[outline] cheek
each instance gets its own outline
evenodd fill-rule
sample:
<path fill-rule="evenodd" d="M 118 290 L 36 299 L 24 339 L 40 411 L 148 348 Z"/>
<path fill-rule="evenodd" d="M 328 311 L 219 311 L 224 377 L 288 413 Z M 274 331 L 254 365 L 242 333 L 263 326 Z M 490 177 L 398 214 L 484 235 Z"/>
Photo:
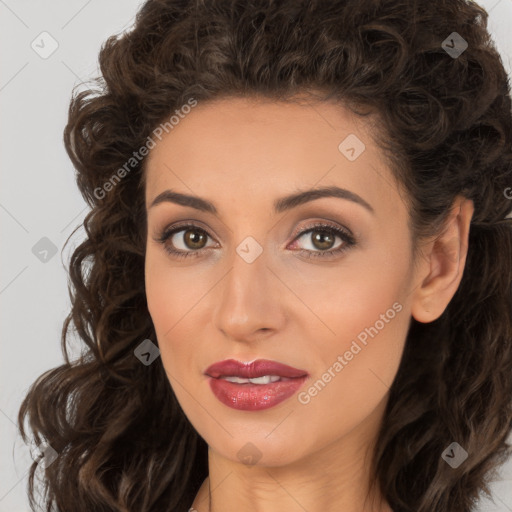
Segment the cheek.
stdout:
<path fill-rule="evenodd" d="M 310 336 L 316 339 L 313 350 L 319 357 L 315 375 L 299 400 L 309 412 L 308 416 L 321 429 L 345 430 L 354 427 L 374 410 L 388 393 L 399 366 L 410 321 L 408 298 L 406 293 L 409 274 L 407 270 L 409 266 L 407 244 L 397 251 L 383 246 L 381 251 L 368 252 L 353 260 L 329 279 L 322 279 L 322 287 L 309 285 L 300 292 L 309 297 L 322 324 L 315 320 L 315 330 L 310 329 Z M 322 411 L 327 411 L 333 422 L 330 426 L 322 421 Z"/>
<path fill-rule="evenodd" d="M 315 351 L 319 352 L 321 363 L 301 394 L 297 397 L 311 428 L 322 432 L 325 438 L 335 437 L 341 432 L 349 432 L 367 418 L 386 397 L 398 369 L 402 353 L 408 325 L 406 309 L 403 305 L 387 296 L 389 291 L 382 295 L 353 294 L 352 300 L 364 299 L 364 307 L 354 307 L 352 302 L 347 302 L 344 309 L 334 308 L 327 316 L 337 336 L 323 336 L 321 343 L 317 343 Z"/>
<path fill-rule="evenodd" d="M 194 343 L 197 345 L 201 337 L 198 326 L 202 324 L 198 320 L 197 315 L 201 308 L 201 301 L 213 286 L 215 281 L 210 274 L 198 265 L 193 270 L 173 266 L 166 257 L 159 254 L 158 250 L 148 251 L 146 256 L 145 273 L 145 284 L 148 309 L 156 332 L 163 365 L 169 375 L 190 374 L 184 370 L 197 364 L 197 351 L 191 349 Z"/>
<path fill-rule="evenodd" d="M 170 330 L 183 321 L 187 321 L 187 315 L 198 303 L 209 287 L 207 274 L 202 271 L 199 265 L 195 266 L 193 270 L 173 264 L 162 249 L 152 248 L 147 250 L 145 266 L 145 286 L 148 308 L 157 332 L 164 335 L 164 339 L 171 334 Z"/>

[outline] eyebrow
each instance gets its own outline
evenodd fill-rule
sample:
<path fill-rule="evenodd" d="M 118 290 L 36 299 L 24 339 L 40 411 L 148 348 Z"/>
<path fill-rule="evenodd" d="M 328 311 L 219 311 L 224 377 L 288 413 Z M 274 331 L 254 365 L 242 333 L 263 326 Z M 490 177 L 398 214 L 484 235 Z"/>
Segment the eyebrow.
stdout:
<path fill-rule="evenodd" d="M 273 206 L 275 213 L 280 213 L 306 203 L 320 198 L 331 197 L 348 200 L 356 203 L 362 206 L 373 214 L 375 213 L 373 207 L 357 194 L 346 189 L 335 186 L 327 186 L 298 192 L 275 200 Z M 172 190 L 165 190 L 154 199 L 149 208 L 151 208 L 163 202 L 169 202 L 207 212 L 217 215 L 218 211 L 213 203 L 205 199 L 195 196 L 179 193 Z"/>

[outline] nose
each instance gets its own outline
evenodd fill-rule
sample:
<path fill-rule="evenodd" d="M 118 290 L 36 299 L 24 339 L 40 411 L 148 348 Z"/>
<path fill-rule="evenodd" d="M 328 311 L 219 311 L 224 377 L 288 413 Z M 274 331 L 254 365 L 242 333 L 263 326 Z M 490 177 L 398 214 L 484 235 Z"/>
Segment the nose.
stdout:
<path fill-rule="evenodd" d="M 285 308 L 283 299 L 285 287 L 270 267 L 266 254 L 264 250 L 251 264 L 236 253 L 232 259 L 232 266 L 219 284 L 218 302 L 214 312 L 214 321 L 216 326 L 226 337 L 236 341 L 249 342 L 268 337 L 282 329 L 286 321 Z"/>

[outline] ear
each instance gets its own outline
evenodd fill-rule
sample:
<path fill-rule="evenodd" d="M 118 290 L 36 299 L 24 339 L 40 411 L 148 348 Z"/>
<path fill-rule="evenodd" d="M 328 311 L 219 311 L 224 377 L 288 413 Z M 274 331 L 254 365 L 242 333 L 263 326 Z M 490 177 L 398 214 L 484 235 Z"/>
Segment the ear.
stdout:
<path fill-rule="evenodd" d="M 441 316 L 455 293 L 461 281 L 466 260 L 467 253 L 470 222 L 474 212 L 474 206 L 473 201 L 458 195 L 454 202 L 449 216 L 446 221 L 440 234 L 422 246 L 420 262 L 416 266 L 413 295 L 411 307 L 411 314 L 418 321 L 424 323 L 432 322 Z"/>

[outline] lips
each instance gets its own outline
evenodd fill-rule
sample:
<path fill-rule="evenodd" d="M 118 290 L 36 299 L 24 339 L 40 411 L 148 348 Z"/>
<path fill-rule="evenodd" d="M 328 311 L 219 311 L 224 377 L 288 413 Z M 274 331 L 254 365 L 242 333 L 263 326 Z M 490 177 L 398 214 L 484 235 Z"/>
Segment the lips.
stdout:
<path fill-rule="evenodd" d="M 302 387 L 309 376 L 308 372 L 278 362 L 260 359 L 249 363 L 244 363 L 232 359 L 212 364 L 205 372 L 208 377 L 210 388 L 217 399 L 225 405 L 233 409 L 248 411 L 259 411 L 273 407 L 288 399 Z M 256 378 L 261 380 L 255 382 Z"/>
<path fill-rule="evenodd" d="M 285 379 L 300 378 L 308 375 L 308 372 L 277 362 L 263 359 L 259 359 L 250 363 L 243 363 L 232 359 L 215 363 L 206 369 L 205 374 L 213 378 L 227 377 L 256 378 L 266 376 L 278 376 Z"/>

